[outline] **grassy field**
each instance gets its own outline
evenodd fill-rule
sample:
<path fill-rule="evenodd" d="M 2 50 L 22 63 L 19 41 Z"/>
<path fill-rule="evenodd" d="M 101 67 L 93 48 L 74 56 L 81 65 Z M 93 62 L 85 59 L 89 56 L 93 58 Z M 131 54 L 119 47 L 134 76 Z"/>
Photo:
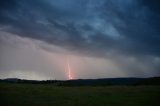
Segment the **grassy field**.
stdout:
<path fill-rule="evenodd" d="M 160 106 L 160 100 L 159 102 L 160 94 L 160 86 L 117 86 L 97 87 L 57 87 L 52 85 L 32 84 L 0 84 L 0 106 Z"/>

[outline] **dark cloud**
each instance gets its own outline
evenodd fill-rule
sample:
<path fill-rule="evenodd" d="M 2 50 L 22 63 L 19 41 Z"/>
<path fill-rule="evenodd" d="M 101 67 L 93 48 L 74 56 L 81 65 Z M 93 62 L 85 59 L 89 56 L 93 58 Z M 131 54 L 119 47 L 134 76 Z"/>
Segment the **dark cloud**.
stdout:
<path fill-rule="evenodd" d="M 128 1 L 120 0 L 116 1 L 110 0 L 103 0 L 99 1 L 95 0 L 83 0 L 79 1 L 75 0 L 70 0 L 66 2 L 65 0 L 56 1 L 46 0 L 20 0 L 4 0 L 6 1 L 1 1 L 0 14 L 1 21 L 0 22 L 1 26 L 8 26 L 9 28 L 2 29 L 9 32 L 18 34 L 19 36 L 23 36 L 41 40 L 45 41 L 49 43 L 57 45 L 70 50 L 81 52 L 85 52 L 88 54 L 96 53 L 96 55 L 103 54 L 104 56 L 110 51 L 114 51 L 121 53 L 130 54 L 145 55 L 160 55 L 160 30 L 160 22 L 159 5 L 158 7 L 159 1 L 155 0 L 149 0 L 145 1 L 141 0 L 126 0 Z"/>
<path fill-rule="evenodd" d="M 143 66 L 147 65 L 155 69 L 160 69 L 158 65 L 160 61 L 155 59 L 160 57 L 160 5 L 160 0 L 99 0 L 101 1 L 95 0 L 0 0 L 0 31 L 11 33 L 10 36 L 13 34 L 26 38 L 34 39 L 46 42 L 47 43 L 64 49 L 76 54 L 88 56 L 102 57 L 106 57 L 118 62 L 120 66 L 127 70 L 139 70 L 137 69 L 148 70 Z M 52 47 L 44 45 L 40 45 L 40 47 L 46 50 L 50 51 Z M 136 61 L 129 60 L 131 57 Z M 120 60 L 122 62 L 120 65 Z M 130 62 L 127 64 L 128 60 Z"/>

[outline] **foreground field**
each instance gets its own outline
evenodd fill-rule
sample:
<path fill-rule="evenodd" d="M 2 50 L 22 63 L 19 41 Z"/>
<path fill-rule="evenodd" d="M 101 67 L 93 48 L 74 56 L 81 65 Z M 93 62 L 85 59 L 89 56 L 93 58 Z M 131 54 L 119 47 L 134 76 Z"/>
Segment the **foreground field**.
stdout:
<path fill-rule="evenodd" d="M 160 86 L 118 86 L 98 87 L 56 87 L 51 85 L 31 84 L 0 84 L 0 106 L 160 106 L 160 100 L 159 102 L 160 94 Z"/>

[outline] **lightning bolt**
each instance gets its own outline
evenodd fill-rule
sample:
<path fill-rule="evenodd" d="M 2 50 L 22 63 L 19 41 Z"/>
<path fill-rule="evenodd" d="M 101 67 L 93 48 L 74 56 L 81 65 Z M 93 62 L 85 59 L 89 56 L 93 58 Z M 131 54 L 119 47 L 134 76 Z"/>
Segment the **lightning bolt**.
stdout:
<path fill-rule="evenodd" d="M 68 78 L 69 80 L 73 79 L 71 74 L 71 70 L 69 62 L 69 57 L 67 57 L 67 62 L 68 74 Z"/>

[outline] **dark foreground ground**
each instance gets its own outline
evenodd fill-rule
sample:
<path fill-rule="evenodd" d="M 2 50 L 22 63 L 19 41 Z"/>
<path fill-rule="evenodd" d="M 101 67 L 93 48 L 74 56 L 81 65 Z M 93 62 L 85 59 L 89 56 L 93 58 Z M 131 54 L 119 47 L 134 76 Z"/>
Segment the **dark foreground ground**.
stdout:
<path fill-rule="evenodd" d="M 0 83 L 0 106 L 160 106 L 160 99 L 159 101 L 160 95 L 160 86 L 113 86 L 99 87 L 101 86 L 91 87 L 87 86 L 81 87 L 70 87 L 54 86 L 51 84 L 44 84 L 46 85 L 40 84 L 12 84 Z"/>

